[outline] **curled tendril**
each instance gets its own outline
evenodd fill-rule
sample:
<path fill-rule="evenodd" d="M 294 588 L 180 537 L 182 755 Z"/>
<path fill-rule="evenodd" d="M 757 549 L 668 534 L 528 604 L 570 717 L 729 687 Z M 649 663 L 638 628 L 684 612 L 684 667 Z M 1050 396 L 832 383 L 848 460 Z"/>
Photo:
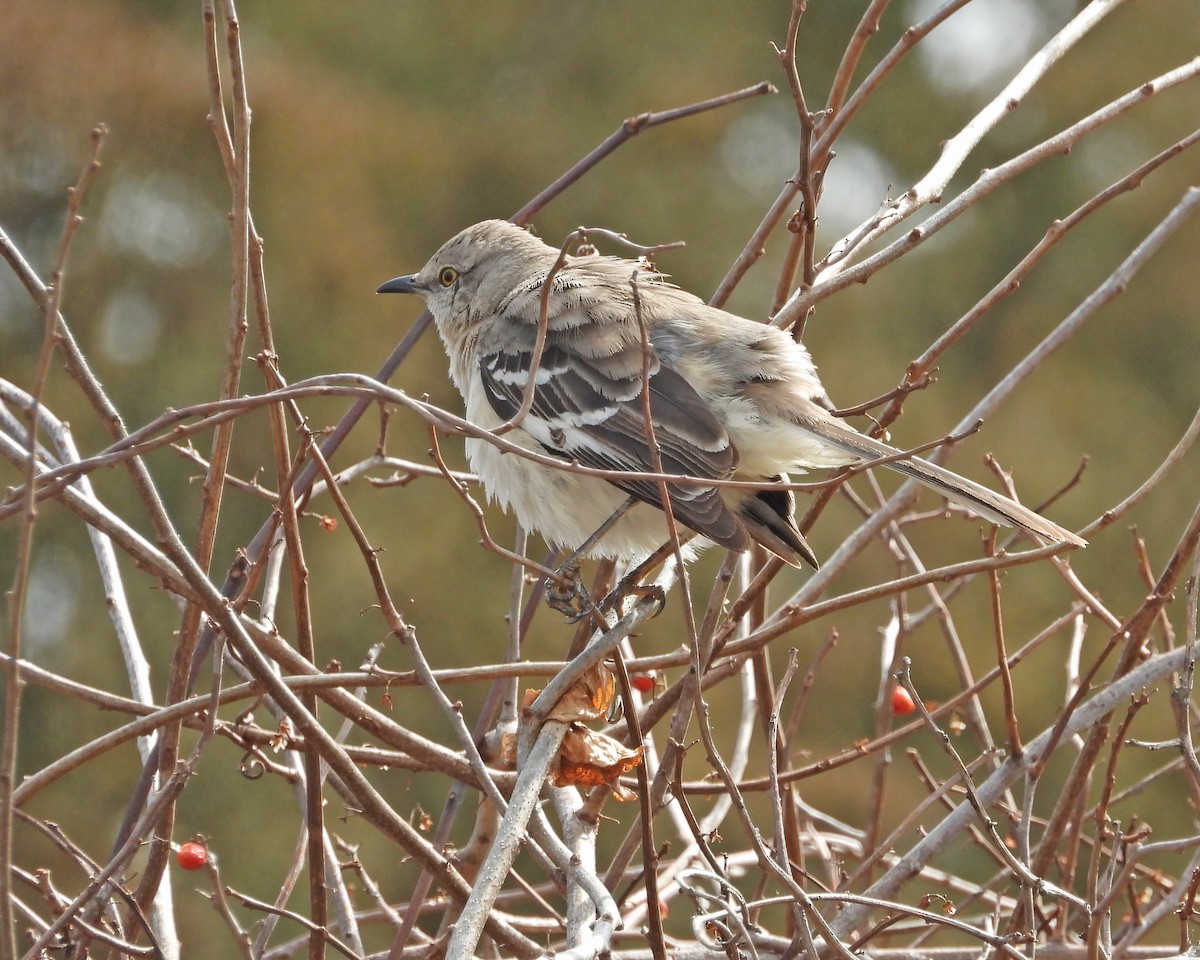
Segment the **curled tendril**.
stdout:
<path fill-rule="evenodd" d="M 253 781 L 259 779 L 265 774 L 266 766 L 260 758 L 252 751 L 248 751 L 242 758 L 239 765 L 239 772 L 243 778 Z"/>

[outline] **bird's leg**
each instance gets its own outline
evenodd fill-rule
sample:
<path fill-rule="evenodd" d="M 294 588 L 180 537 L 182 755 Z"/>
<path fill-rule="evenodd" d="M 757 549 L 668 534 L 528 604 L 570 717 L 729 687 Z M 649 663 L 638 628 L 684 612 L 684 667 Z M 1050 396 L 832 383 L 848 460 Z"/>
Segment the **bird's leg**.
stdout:
<path fill-rule="evenodd" d="M 633 497 L 629 497 L 569 556 L 556 569 L 557 578 L 545 582 L 545 595 L 547 604 L 553 609 L 562 614 L 571 622 L 577 622 L 595 608 L 580 578 L 580 569 L 583 558 L 638 501 Z"/>
<path fill-rule="evenodd" d="M 666 542 L 622 577 L 599 605 L 601 609 L 618 609 L 629 596 L 652 599 L 657 608 L 651 616 L 656 616 L 661 613 L 666 603 L 666 596 L 664 590 L 656 584 L 642 582 L 646 577 L 673 554 L 675 546 L 673 542 Z M 685 536 L 680 538 L 680 543 L 685 543 L 697 534 L 684 530 Z"/>

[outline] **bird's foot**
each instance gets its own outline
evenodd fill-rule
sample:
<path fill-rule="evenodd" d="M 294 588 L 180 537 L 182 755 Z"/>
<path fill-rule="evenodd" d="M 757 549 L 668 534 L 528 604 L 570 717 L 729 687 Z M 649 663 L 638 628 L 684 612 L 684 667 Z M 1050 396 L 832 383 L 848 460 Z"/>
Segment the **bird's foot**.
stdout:
<path fill-rule="evenodd" d="M 556 577 L 545 581 L 544 594 L 548 606 L 565 617 L 569 623 L 577 623 L 593 613 L 603 615 L 610 610 L 621 616 L 629 600 L 633 599 L 639 603 L 645 599 L 654 606 L 649 616 L 657 617 L 666 606 L 666 593 L 662 587 L 653 583 L 643 583 L 641 577 L 652 567 L 644 563 L 635 568 L 619 581 L 614 588 L 597 603 L 593 601 L 582 580 L 580 558 L 574 556 L 556 570 Z"/>
<path fill-rule="evenodd" d="M 581 561 L 575 557 L 556 570 L 557 578 L 546 580 L 544 592 L 547 605 L 564 616 L 571 623 L 579 622 L 595 607 L 581 579 Z"/>
<path fill-rule="evenodd" d="M 666 593 L 660 585 L 643 583 L 636 577 L 636 571 L 621 579 L 610 593 L 598 604 L 601 610 L 614 610 L 620 613 L 629 598 L 636 598 L 636 603 L 646 599 L 651 602 L 654 608 L 649 616 L 656 617 L 666 608 Z"/>

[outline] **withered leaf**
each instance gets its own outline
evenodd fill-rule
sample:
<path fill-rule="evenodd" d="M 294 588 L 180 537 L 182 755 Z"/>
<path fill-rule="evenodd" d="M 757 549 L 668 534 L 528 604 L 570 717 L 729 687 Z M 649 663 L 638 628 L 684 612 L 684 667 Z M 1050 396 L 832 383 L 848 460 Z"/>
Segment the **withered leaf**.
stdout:
<path fill-rule="evenodd" d="M 642 761 L 642 748 L 630 749 L 611 737 L 591 730 L 579 723 L 573 723 L 563 742 L 553 779 L 556 786 L 577 786 L 587 788 L 603 785 L 608 787 L 616 799 L 626 801 L 634 799 L 636 794 L 619 783 L 619 777 L 638 766 Z"/>

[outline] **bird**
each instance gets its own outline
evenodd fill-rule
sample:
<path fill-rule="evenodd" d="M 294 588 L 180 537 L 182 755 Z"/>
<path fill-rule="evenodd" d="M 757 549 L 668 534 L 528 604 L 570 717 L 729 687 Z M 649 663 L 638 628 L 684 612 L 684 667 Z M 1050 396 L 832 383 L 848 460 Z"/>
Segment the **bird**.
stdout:
<path fill-rule="evenodd" d="M 990 523 L 1021 528 L 1044 542 L 1086 546 L 1084 539 L 1004 495 L 858 431 L 835 416 L 808 350 L 782 329 L 719 309 L 671 283 L 648 262 L 592 253 L 568 255 L 508 220 L 485 220 L 448 239 L 418 272 L 386 281 L 377 293 L 413 293 L 424 300 L 448 355 L 450 376 L 464 400 L 466 420 L 485 431 L 509 424 L 505 439 L 562 467 L 510 453 L 481 436 L 466 437 L 466 456 L 489 496 L 553 547 L 636 564 L 670 539 L 662 498 L 664 485 L 674 521 L 700 536 L 685 543 L 685 560 L 710 543 L 741 553 L 756 543 L 792 566 L 820 564 L 797 524 L 789 475 L 884 460 L 887 468 L 922 482 Z M 574 465 L 635 474 L 662 474 L 689 478 L 668 483 L 636 476 L 609 479 L 580 472 Z M 535 371 L 532 402 L 514 424 L 528 392 L 531 370 Z M 749 481 L 749 486 L 721 486 L 711 481 Z M 544 343 L 537 350 L 545 298 Z"/>

